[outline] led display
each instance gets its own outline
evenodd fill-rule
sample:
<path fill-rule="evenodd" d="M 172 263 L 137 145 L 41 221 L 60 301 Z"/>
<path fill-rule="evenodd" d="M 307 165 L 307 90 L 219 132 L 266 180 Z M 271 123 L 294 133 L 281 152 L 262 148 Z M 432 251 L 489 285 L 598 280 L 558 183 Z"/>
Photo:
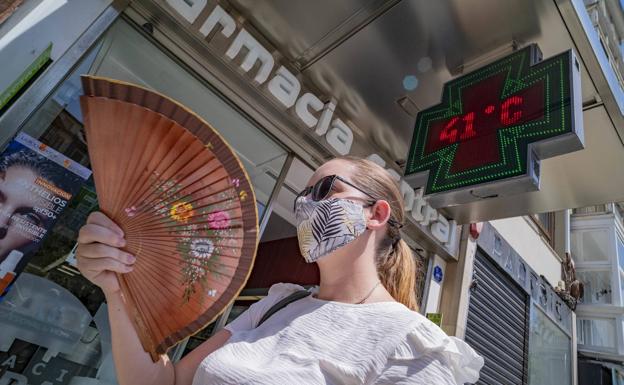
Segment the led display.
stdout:
<path fill-rule="evenodd" d="M 527 174 L 530 144 L 537 142 L 541 143 L 574 131 L 573 106 L 572 61 L 577 62 L 569 51 L 543 61 L 537 45 L 531 45 L 482 68 L 452 80 L 444 85 L 441 103 L 420 112 L 417 117 L 405 172 L 406 180 L 425 185 L 425 194 L 432 194 L 494 182 Z"/>

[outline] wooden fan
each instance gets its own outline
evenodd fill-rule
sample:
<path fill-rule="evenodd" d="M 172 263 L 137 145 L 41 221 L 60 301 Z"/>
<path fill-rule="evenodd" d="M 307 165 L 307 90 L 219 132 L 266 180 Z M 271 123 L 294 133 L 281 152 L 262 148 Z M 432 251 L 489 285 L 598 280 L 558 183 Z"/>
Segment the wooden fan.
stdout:
<path fill-rule="evenodd" d="M 125 250 L 137 257 L 133 272 L 118 275 L 122 290 L 127 300 L 131 317 L 144 349 L 149 353 L 154 361 L 179 341 L 197 332 L 213 320 L 236 298 L 249 276 L 257 250 L 258 230 L 255 197 L 249 178 L 237 156 L 221 136 L 207 123 L 183 106 L 164 96 L 138 86 L 114 80 L 83 75 L 82 82 L 85 95 L 80 100 L 89 152 L 100 209 L 123 229 L 127 243 Z"/>

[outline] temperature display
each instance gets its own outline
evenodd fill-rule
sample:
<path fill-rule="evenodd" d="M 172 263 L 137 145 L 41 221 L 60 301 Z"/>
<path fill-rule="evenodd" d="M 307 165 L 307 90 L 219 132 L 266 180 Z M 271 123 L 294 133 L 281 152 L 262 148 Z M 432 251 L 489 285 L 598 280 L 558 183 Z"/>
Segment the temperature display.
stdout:
<path fill-rule="evenodd" d="M 544 150 L 530 153 L 551 156 L 572 151 L 583 147 L 575 130 L 575 116 L 581 113 L 580 106 L 576 106 L 572 91 L 580 78 L 580 72 L 573 53 L 569 51 L 542 61 L 540 52 L 536 45 L 531 45 L 489 65 L 450 81 L 444 85 L 441 103 L 418 113 L 405 171 L 405 179 L 415 187 L 425 186 L 425 194 L 444 193 L 463 194 L 471 199 L 472 186 L 497 182 L 497 188 L 489 187 L 490 194 L 502 185 L 504 181 L 518 180 L 531 174 L 528 168 L 530 145 Z M 447 205 L 459 200 L 446 200 Z"/>
<path fill-rule="evenodd" d="M 431 122 L 425 153 L 430 154 L 448 146 L 457 145 L 456 156 L 450 170 L 455 173 L 475 167 L 500 161 L 499 131 L 516 125 L 543 119 L 545 100 L 543 81 L 538 81 L 523 90 L 504 98 L 500 98 L 504 85 L 506 74 L 497 74 L 463 90 L 461 101 L 461 106 L 464 113 L 442 120 Z"/>

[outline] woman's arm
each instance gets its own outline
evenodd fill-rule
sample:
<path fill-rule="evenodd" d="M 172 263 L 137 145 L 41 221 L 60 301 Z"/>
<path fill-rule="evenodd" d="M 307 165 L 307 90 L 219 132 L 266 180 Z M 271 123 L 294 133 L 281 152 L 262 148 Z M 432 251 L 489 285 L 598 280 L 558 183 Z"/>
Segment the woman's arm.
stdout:
<path fill-rule="evenodd" d="M 205 357 L 221 347 L 227 342 L 231 335 L 230 330 L 222 329 L 189 353 L 181 360 L 175 364 L 175 385 L 191 385 L 196 371 L 199 365 Z"/>
<path fill-rule="evenodd" d="M 156 363 L 152 362 L 150 355 L 144 351 L 125 306 L 121 290 L 106 294 L 112 338 L 112 349 L 118 383 L 122 385 L 176 385 L 174 367 L 167 355 L 162 355 Z"/>
<path fill-rule="evenodd" d="M 200 363 L 206 356 L 224 345 L 231 335 L 228 330 L 222 329 L 184 357 L 179 363 L 173 364 L 167 355 L 162 355 L 157 362 L 153 363 L 149 355 L 144 351 L 126 310 L 121 294 L 114 294 L 107 297 L 112 336 L 113 354 L 118 380 L 121 385 L 129 384 L 136 385 L 148 384 L 153 385 L 191 385 L 196 371 Z"/>

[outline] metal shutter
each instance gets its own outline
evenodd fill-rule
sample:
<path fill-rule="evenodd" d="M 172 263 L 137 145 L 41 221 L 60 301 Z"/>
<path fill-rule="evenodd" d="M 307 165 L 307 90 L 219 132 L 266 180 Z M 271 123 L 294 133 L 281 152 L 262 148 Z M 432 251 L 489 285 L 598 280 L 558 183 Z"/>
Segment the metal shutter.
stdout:
<path fill-rule="evenodd" d="M 476 254 L 465 339 L 485 360 L 484 366 L 480 373 L 480 378 L 477 384 L 490 385 L 525 385 L 527 381 L 528 333 L 528 323 L 529 311 L 527 294 L 479 248 Z"/>

